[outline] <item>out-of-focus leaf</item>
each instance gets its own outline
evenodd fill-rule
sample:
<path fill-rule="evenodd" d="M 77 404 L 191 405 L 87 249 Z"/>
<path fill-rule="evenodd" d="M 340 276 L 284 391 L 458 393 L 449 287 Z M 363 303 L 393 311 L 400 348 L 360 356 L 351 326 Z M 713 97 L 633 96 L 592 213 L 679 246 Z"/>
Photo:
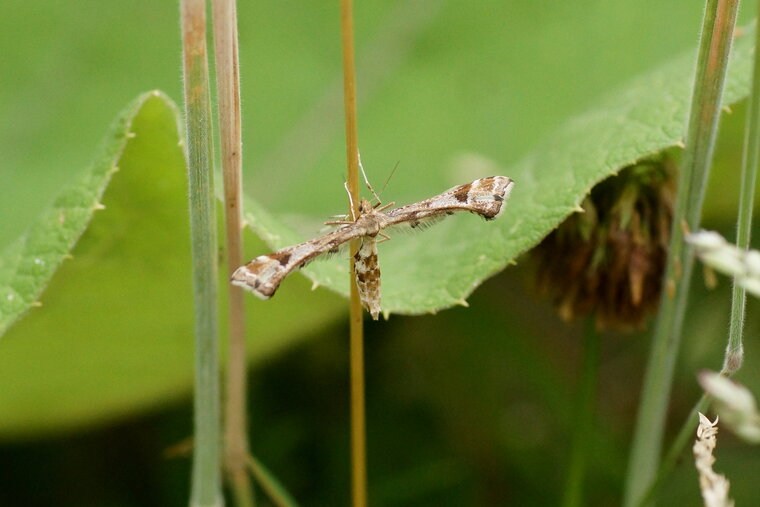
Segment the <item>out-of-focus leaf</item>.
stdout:
<path fill-rule="evenodd" d="M 147 100 L 152 96 L 161 97 L 158 93 L 143 95 L 130 104 L 118 117 L 111 128 L 100 154 L 80 182 L 64 190 L 49 209 L 20 237 L 0 254 L 0 336 L 4 333 L 14 321 L 35 304 L 45 286 L 86 228 L 95 211 L 101 206 L 100 199 L 113 174 L 118 170 L 117 163 L 127 143 L 133 118 Z"/>
<path fill-rule="evenodd" d="M 94 167 L 78 185 L 64 191 L 54 207 L 19 242 L 4 261 L 3 304 L 11 293 L 28 306 L 2 306 L 5 325 L 38 298 L 42 305 L 12 327 L 0 340 L 0 435 L 28 435 L 62 429 L 131 413 L 187 394 L 192 383 L 193 327 L 185 163 L 177 132 L 178 113 L 173 103 L 162 94 L 150 92 L 131 104 L 119 117 Z M 334 297 L 322 298 L 305 308 L 296 304 L 294 299 L 303 299 L 307 284 L 298 279 L 283 297 L 269 304 L 248 297 L 250 350 L 258 359 L 331 320 L 344 306 Z M 81 233 L 70 258 L 55 270 Z M 105 209 L 93 213 L 94 205 L 102 200 Z"/>

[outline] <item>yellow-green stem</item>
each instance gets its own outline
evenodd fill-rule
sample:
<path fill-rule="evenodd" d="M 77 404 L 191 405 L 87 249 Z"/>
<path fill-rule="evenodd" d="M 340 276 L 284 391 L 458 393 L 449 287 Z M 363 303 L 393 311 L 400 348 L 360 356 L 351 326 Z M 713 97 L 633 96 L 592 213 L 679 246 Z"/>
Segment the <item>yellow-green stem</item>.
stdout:
<path fill-rule="evenodd" d="M 350 336 L 351 408 L 352 497 L 354 507 L 365 507 L 367 503 L 366 440 L 363 334 L 363 321 L 362 308 L 354 277 L 350 275 Z M 343 56 L 345 125 L 347 164 L 347 183 L 351 197 L 349 205 L 352 207 L 350 215 L 354 217 L 358 216 L 359 190 L 359 156 L 356 111 L 356 83 L 354 57 L 353 9 L 352 0 L 341 0 L 341 25 Z M 350 245 L 349 272 L 354 273 L 354 256 L 358 250 L 359 244 L 358 240 L 353 240 Z"/>
<path fill-rule="evenodd" d="M 224 190 L 225 230 L 228 274 L 232 273 L 242 263 L 241 214 L 242 197 L 241 182 L 242 158 L 241 123 L 236 7 L 234 0 L 212 0 L 218 109 L 220 134 L 221 156 Z M 240 507 L 253 507 L 254 497 L 247 470 L 247 457 L 249 452 L 247 432 L 246 379 L 246 361 L 244 311 L 244 295 L 242 289 L 228 283 L 229 318 L 229 339 L 226 393 L 224 463 L 228 481 L 235 498 L 235 504 Z"/>

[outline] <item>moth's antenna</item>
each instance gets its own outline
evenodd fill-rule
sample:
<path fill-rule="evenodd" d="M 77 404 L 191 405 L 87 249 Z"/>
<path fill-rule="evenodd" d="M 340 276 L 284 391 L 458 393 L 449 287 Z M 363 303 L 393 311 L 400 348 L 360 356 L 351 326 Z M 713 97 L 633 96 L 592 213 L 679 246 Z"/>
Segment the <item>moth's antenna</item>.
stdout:
<path fill-rule="evenodd" d="M 380 194 L 382 194 L 393 176 L 400 163 L 398 160 L 390 174 L 386 180 L 382 188 L 381 189 Z"/>
<path fill-rule="evenodd" d="M 353 221 L 357 220 L 356 219 L 354 210 L 355 208 L 352 196 L 350 191 L 348 187 L 348 183 L 344 181 L 344 187 L 348 195 L 350 203 L 351 216 Z"/>
<path fill-rule="evenodd" d="M 361 161 L 361 157 L 359 153 L 358 156 L 358 163 L 366 185 L 374 197 L 376 200 L 377 198 L 378 203 L 382 202 L 380 198 L 375 192 L 373 188 L 369 182 Z"/>

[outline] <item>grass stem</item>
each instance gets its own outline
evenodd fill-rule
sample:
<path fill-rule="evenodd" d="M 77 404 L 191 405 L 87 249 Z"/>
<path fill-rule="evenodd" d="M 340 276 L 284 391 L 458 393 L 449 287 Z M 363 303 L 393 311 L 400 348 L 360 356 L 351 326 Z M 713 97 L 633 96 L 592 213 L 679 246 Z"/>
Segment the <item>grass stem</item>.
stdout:
<path fill-rule="evenodd" d="M 294 499 L 275 477 L 253 454 L 248 456 L 247 463 L 251 474 L 255 479 L 256 482 L 276 507 L 297 507 L 297 503 Z"/>
<path fill-rule="evenodd" d="M 694 230 L 698 227 L 705 190 L 715 144 L 722 92 L 738 7 L 738 0 L 707 0 L 700 41 L 691 106 L 679 179 L 675 211 L 662 297 L 646 371 L 629 462 L 624 495 L 624 506 L 639 505 L 657 473 L 675 364 L 678 354 L 693 264 L 692 250 L 684 244 L 683 227 Z"/>
<path fill-rule="evenodd" d="M 754 194 L 757 177 L 757 169 L 760 162 L 760 53 L 755 50 L 755 56 L 752 87 L 748 98 L 744 148 L 742 160 L 739 208 L 738 212 L 736 246 L 743 249 L 749 248 Z M 743 356 L 743 345 L 742 341 L 746 301 L 746 290 L 735 282 L 732 291 L 732 302 L 729 333 L 721 374 L 731 376 L 741 367 Z M 698 413 L 706 411 L 711 399 L 707 394 L 703 394 L 689 413 L 664 458 L 656 479 L 647 492 L 645 500 L 650 499 L 659 486 L 675 467 L 687 444 L 693 439 L 694 425 Z M 760 47 L 760 31 L 756 31 L 756 48 Z"/>
<path fill-rule="evenodd" d="M 221 492 L 219 438 L 219 380 L 217 314 L 217 242 L 213 194 L 212 170 L 213 156 L 206 36 L 205 0 L 181 0 L 181 14 L 187 157 L 188 168 L 195 313 L 196 361 L 194 418 L 195 428 L 191 499 L 191 506 L 220 506 L 224 503 Z"/>
<path fill-rule="evenodd" d="M 594 437 L 594 418 L 596 406 L 597 385 L 601 337 L 594 324 L 593 319 L 589 318 L 585 335 L 583 351 L 583 361 L 579 386 L 576 401 L 576 413 L 574 419 L 573 432 L 571 446 L 571 454 L 562 502 L 563 507 L 577 507 L 587 504 L 583 500 L 583 484 L 588 463 L 589 453 L 593 446 L 591 441 Z"/>
<path fill-rule="evenodd" d="M 354 507 L 366 507 L 367 501 L 366 440 L 364 368 L 363 333 L 363 312 L 354 276 L 350 276 L 350 337 L 351 409 L 352 498 Z M 349 205 L 353 207 L 349 216 L 358 217 L 359 191 L 359 159 L 356 105 L 356 79 L 354 49 L 353 8 L 352 0 L 341 0 L 341 28 L 343 53 L 344 97 L 347 167 L 347 184 L 351 197 Z M 359 240 L 353 240 L 350 245 L 349 274 L 354 272 L 354 257 L 359 247 Z"/>
<path fill-rule="evenodd" d="M 741 174 L 740 195 L 737 225 L 736 246 L 741 249 L 748 249 L 750 244 L 753 208 L 758 166 L 760 162 L 760 52 L 760 30 L 756 30 L 755 39 L 754 65 L 752 87 L 748 98 L 744 145 Z M 732 291 L 732 305 L 729 335 L 722 372 L 727 375 L 731 375 L 739 369 L 743 361 L 743 334 L 746 304 L 746 291 L 740 284 L 734 283 Z"/>
<path fill-rule="evenodd" d="M 212 0 L 213 11 L 214 39 L 222 170 L 223 174 L 227 262 L 229 276 L 242 262 L 242 208 L 241 178 L 242 160 L 241 119 L 237 25 L 237 18 L 235 0 Z M 227 283 L 229 306 L 229 343 L 226 394 L 225 427 L 225 470 L 238 506 L 246 507 L 254 505 L 254 497 L 247 470 L 249 447 L 247 432 L 246 382 L 247 378 L 246 363 L 244 308 L 243 289 Z"/>

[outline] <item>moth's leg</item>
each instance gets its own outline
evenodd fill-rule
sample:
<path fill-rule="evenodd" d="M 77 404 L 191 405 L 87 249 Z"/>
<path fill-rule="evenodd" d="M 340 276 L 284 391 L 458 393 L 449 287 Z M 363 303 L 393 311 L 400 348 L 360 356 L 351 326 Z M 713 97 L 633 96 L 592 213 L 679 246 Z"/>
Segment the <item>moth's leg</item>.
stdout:
<path fill-rule="evenodd" d="M 392 177 L 395 173 L 401 161 L 397 161 L 393 169 L 386 180 L 380 192 L 382 194 L 390 181 Z"/>
<path fill-rule="evenodd" d="M 395 202 L 391 202 L 384 205 L 380 206 L 381 203 L 379 203 L 373 208 L 377 211 L 380 212 L 385 210 L 386 209 L 395 205 Z"/>
<path fill-rule="evenodd" d="M 354 223 L 354 221 L 342 220 L 339 220 L 335 221 L 327 221 L 323 223 L 326 225 L 349 225 Z"/>
<path fill-rule="evenodd" d="M 382 242 L 390 240 L 391 238 L 385 234 L 381 232 L 378 233 L 378 235 L 383 239 L 377 240 L 377 243 L 382 243 Z"/>
<path fill-rule="evenodd" d="M 354 208 L 355 208 L 352 196 L 350 190 L 349 191 L 347 182 L 344 182 L 344 188 L 347 192 L 350 203 L 350 205 L 351 217 L 352 221 L 347 223 L 352 223 L 356 221 L 356 217 L 354 215 Z"/>
<path fill-rule="evenodd" d="M 381 204 L 381 200 L 369 182 L 365 171 L 362 164 L 360 154 L 358 154 L 358 164 L 364 179 L 365 183 L 367 187 L 378 202 L 379 206 Z"/>

